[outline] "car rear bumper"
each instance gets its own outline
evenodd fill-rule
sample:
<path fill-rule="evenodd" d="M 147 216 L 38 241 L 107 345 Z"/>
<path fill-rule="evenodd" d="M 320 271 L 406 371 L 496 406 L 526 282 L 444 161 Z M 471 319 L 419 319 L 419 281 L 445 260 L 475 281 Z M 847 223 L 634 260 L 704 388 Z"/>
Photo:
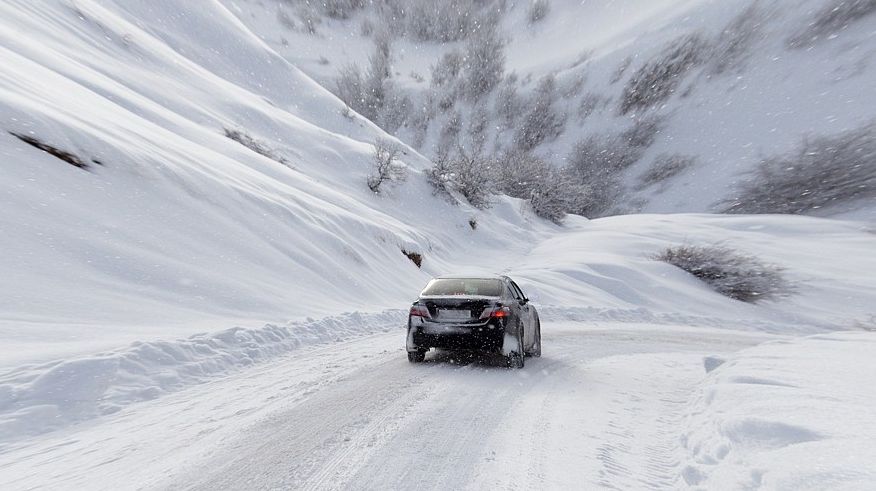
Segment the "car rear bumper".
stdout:
<path fill-rule="evenodd" d="M 407 350 L 412 351 L 419 349 L 437 348 L 448 349 L 469 349 L 489 351 L 501 351 L 504 337 L 504 327 L 491 322 L 480 325 L 458 325 L 431 323 L 409 327 L 408 331 Z"/>

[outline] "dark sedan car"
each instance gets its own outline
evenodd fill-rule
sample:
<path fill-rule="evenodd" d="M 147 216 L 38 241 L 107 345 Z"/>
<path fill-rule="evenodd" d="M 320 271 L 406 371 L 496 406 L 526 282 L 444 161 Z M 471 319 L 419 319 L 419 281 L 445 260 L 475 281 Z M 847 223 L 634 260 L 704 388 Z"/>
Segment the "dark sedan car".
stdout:
<path fill-rule="evenodd" d="M 541 341 L 540 324 L 537 311 L 513 280 L 505 276 L 476 276 L 456 275 L 438 277 L 431 280 L 410 308 L 407 337 L 407 350 L 409 362 L 417 363 L 423 361 L 427 352 L 432 348 L 455 350 L 478 350 L 505 355 L 509 367 L 520 368 L 524 367 L 524 356 L 541 356 Z"/>

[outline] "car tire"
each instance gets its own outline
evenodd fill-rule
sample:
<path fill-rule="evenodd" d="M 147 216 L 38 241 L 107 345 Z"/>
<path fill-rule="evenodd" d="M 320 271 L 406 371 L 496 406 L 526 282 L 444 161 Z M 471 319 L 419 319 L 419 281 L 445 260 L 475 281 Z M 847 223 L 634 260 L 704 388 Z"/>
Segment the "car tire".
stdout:
<path fill-rule="evenodd" d="M 407 352 L 408 361 L 412 363 L 421 363 L 424 361 L 427 350 L 423 349 L 418 349 L 412 352 Z"/>
<path fill-rule="evenodd" d="M 509 368 L 520 369 L 524 368 L 525 365 L 524 348 L 522 333 L 518 334 L 517 341 L 517 350 L 511 352 L 507 357 L 507 364 Z"/>
<path fill-rule="evenodd" d="M 530 356 L 535 357 L 541 357 L 542 353 L 542 346 L 540 324 L 540 320 L 536 315 L 536 327 L 534 343 L 532 353 L 531 351 Z"/>

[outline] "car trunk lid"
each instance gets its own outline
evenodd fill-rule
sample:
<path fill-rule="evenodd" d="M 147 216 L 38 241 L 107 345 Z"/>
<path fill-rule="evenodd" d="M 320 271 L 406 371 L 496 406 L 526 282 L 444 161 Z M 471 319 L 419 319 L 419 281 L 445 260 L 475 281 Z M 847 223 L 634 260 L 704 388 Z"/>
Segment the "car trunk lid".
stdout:
<path fill-rule="evenodd" d="M 451 296 L 453 297 L 426 297 L 421 300 L 421 304 L 425 304 L 429 312 L 432 321 L 444 323 L 467 323 L 480 321 L 484 311 L 493 307 L 497 299 L 488 297 Z"/>

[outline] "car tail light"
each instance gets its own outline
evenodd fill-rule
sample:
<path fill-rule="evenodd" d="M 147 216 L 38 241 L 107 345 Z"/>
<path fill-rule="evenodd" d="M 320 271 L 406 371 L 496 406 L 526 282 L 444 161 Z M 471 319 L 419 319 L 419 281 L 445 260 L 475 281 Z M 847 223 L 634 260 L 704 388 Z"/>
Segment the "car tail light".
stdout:
<path fill-rule="evenodd" d="M 492 310 L 491 317 L 494 318 L 504 318 L 510 316 L 511 312 L 508 307 L 499 307 Z"/>
<path fill-rule="evenodd" d="M 418 305 L 414 305 L 410 308 L 409 315 L 412 317 L 422 317 L 427 318 L 431 317 L 428 310 L 425 306 Z"/>
<path fill-rule="evenodd" d="M 481 319 L 492 318 L 505 318 L 510 316 L 511 312 L 508 307 L 497 307 L 490 309 L 485 309 L 482 313 L 480 317 Z"/>

